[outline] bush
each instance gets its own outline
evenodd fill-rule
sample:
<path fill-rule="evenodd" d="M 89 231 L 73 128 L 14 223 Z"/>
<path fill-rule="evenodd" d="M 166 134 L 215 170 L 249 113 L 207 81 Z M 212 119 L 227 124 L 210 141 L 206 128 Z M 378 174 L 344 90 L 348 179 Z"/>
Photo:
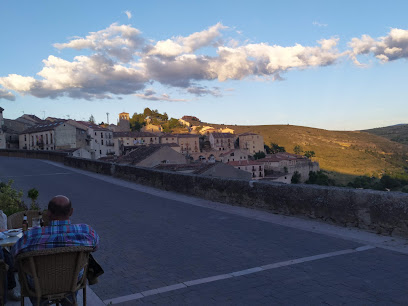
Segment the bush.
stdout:
<path fill-rule="evenodd" d="M 335 186 L 335 181 L 329 178 L 323 171 L 319 171 L 315 172 L 314 171 L 310 171 L 309 174 L 309 179 L 304 183 L 308 184 L 312 184 L 328 186 Z"/>
<path fill-rule="evenodd" d="M 301 182 L 301 174 L 297 171 L 295 171 L 292 176 L 291 181 L 292 184 L 297 184 Z"/>
<path fill-rule="evenodd" d="M 27 210 L 27 207 L 22 200 L 23 193 L 22 191 L 18 191 L 12 188 L 13 181 L 11 180 L 6 183 L 0 183 L 0 209 L 8 216 L 14 213 L 21 211 Z"/>

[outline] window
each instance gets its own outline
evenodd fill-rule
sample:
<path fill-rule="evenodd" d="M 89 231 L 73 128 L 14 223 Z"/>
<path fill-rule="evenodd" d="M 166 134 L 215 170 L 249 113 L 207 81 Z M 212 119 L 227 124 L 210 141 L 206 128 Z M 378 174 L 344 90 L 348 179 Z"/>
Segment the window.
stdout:
<path fill-rule="evenodd" d="M 103 145 L 103 138 L 101 141 L 101 145 Z"/>
<path fill-rule="evenodd" d="M 28 140 L 26 138 L 27 135 L 24 135 L 24 141 Z"/>
<path fill-rule="evenodd" d="M 52 145 L 53 141 L 53 134 L 50 134 L 50 142 Z"/>
<path fill-rule="evenodd" d="M 100 150 L 100 154 L 102 155 L 102 150 Z"/>
<path fill-rule="evenodd" d="M 103 138 L 103 133 L 101 131 L 101 138 Z"/>
<path fill-rule="evenodd" d="M 48 144 L 48 134 L 46 134 L 46 144 Z"/>
<path fill-rule="evenodd" d="M 97 135 L 96 131 L 95 133 L 95 137 Z"/>
<path fill-rule="evenodd" d="M 32 146 L 34 146 L 34 136 L 32 136 Z"/>

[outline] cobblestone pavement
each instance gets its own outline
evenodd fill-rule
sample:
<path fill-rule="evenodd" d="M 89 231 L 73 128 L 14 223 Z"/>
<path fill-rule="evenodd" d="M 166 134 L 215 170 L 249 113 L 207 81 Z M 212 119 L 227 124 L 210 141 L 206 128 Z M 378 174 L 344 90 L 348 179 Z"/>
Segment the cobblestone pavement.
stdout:
<path fill-rule="evenodd" d="M 89 223 L 101 236 L 101 248 L 94 255 L 106 271 L 99 283 L 91 288 L 105 302 L 113 301 L 123 305 L 146 304 L 218 304 L 222 305 L 235 304 L 314 304 L 408 304 L 408 253 L 376 248 L 355 252 L 357 248 L 368 244 L 360 240 L 336 237 L 264 221 L 233 213 L 235 208 L 220 204 L 225 211 L 188 204 L 183 195 L 177 195 L 95 174 L 91 174 L 38 160 L 0 157 L 0 180 L 13 179 L 16 186 L 26 191 L 33 186 L 39 190 L 41 207 L 45 207 L 51 197 L 57 194 L 64 194 L 71 198 L 74 209 L 73 222 Z M 248 275 L 239 271 L 255 268 L 275 264 L 271 269 L 252 269 Z M 217 276 L 235 273 L 234 277 L 216 280 Z M 185 285 L 204 278 L 210 278 L 190 286 Z M 312 257 L 316 255 L 334 253 L 330 255 Z M 300 258 L 299 262 L 286 262 Z"/>

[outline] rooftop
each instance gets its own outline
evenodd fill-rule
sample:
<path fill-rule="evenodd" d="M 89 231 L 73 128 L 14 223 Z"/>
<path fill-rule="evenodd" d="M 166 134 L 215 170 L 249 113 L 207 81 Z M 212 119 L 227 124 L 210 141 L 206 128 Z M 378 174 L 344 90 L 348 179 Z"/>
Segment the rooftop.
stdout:
<path fill-rule="evenodd" d="M 229 133 L 219 133 L 216 132 L 211 134 L 214 138 L 234 138 L 237 137 L 233 134 Z"/>
<path fill-rule="evenodd" d="M 130 132 L 113 132 L 113 136 L 114 138 L 123 137 L 137 138 L 138 137 L 158 137 L 158 136 L 152 133 L 148 132 L 143 132 L 134 131 Z"/>
<path fill-rule="evenodd" d="M 228 162 L 229 165 L 236 166 L 243 166 L 258 165 L 262 165 L 262 163 L 258 161 L 260 160 L 252 161 L 245 160 L 242 160 L 238 161 L 232 161 Z"/>

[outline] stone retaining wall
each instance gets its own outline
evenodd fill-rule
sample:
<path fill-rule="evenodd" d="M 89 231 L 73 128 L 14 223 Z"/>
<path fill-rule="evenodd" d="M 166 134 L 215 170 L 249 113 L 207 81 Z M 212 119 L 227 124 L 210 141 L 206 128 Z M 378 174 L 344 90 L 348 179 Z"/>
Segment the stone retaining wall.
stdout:
<path fill-rule="evenodd" d="M 170 172 L 92 160 L 70 157 L 53 152 L 26 151 L 14 150 L 0 150 L 0 156 L 15 156 L 19 157 L 48 159 L 56 161 L 64 160 L 64 165 L 111 176 L 162 189 L 200 197 L 209 200 L 270 211 L 276 213 L 288 215 L 307 216 L 340 225 L 358 227 L 382 234 L 408 237 L 408 194 L 396 192 L 383 192 L 371 190 L 360 190 L 344 188 L 309 185 L 292 185 L 282 184 L 265 181 L 250 181 L 234 179 L 220 178 Z"/>
<path fill-rule="evenodd" d="M 42 159 L 54 161 L 59 162 L 64 162 L 64 158 L 69 154 L 63 152 L 49 151 L 35 150 L 31 150 L 9 149 L 0 149 L 0 156 L 16 157 L 27 158 L 38 159 Z"/>
<path fill-rule="evenodd" d="M 65 161 L 65 165 L 112 176 L 141 184 L 200 197 L 210 200 L 241 206 L 260 209 L 286 215 L 307 216 L 340 225 L 358 227 L 382 234 L 408 237 L 408 194 L 396 192 L 383 192 L 371 190 L 360 190 L 336 187 L 331 187 L 301 184 L 297 185 L 282 184 L 264 181 L 251 181 L 210 177 L 188 174 L 183 174 L 125 165 L 114 165 L 110 163 L 67 157 Z"/>

